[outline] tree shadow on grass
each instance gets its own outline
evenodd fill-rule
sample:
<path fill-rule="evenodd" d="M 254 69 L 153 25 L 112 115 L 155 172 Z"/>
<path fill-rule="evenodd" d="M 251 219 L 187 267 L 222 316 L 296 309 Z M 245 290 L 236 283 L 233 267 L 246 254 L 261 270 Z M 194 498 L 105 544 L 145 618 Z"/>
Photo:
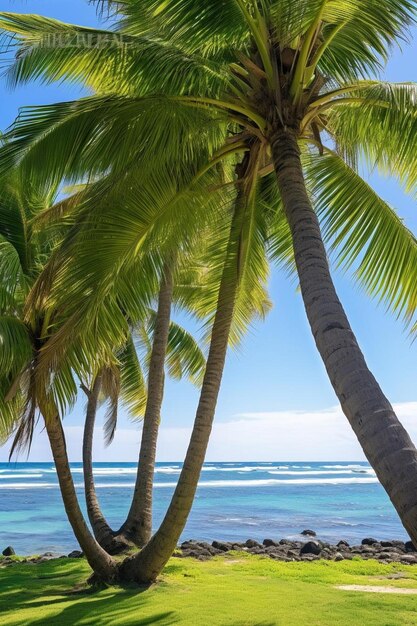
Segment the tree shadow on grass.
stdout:
<path fill-rule="evenodd" d="M 179 622 L 177 617 L 171 612 L 154 613 L 153 615 L 141 618 L 141 611 L 140 606 L 131 607 L 125 612 L 117 610 L 109 611 L 106 607 L 104 615 L 100 616 L 101 611 L 99 607 L 95 607 L 89 604 L 84 607 L 82 602 L 65 608 L 59 613 L 48 619 L 50 624 L 56 626 L 65 626 L 76 625 L 81 623 L 86 624 L 90 623 L 96 626 L 107 626 L 113 623 L 119 623 L 128 626 L 171 626 Z M 45 626 L 45 617 L 35 621 L 31 620 L 30 626 Z M 85 620 L 91 616 L 91 622 Z"/>
<path fill-rule="evenodd" d="M 68 564 L 66 572 L 61 569 L 63 564 L 51 563 L 39 568 L 12 568 L 7 572 L 2 572 L 0 587 L 0 612 L 4 610 L 4 623 L 0 617 L 0 623 L 19 625 L 44 626 L 48 624 L 55 626 L 75 626 L 79 624 L 99 626 L 107 626 L 111 624 L 121 624 L 128 626 L 171 626 L 178 623 L 178 618 L 174 611 L 165 611 L 163 606 L 153 606 L 146 588 L 129 585 L 122 588 L 105 588 L 89 587 L 84 582 L 80 584 L 79 573 Z"/>
<path fill-rule="evenodd" d="M 177 623 L 178 619 L 172 611 L 158 612 L 149 615 L 146 599 L 142 600 L 139 593 L 124 593 L 119 591 L 103 596 L 99 592 L 94 592 L 73 593 L 43 600 L 29 600 L 13 604 L 17 615 L 19 611 L 29 609 L 37 612 L 46 607 L 52 607 L 52 612 L 48 619 L 48 623 L 61 626 L 74 626 L 81 623 L 86 624 L 94 624 L 94 626 L 106 626 L 113 623 L 121 623 L 127 626 L 170 626 Z M 45 615 L 39 619 L 30 619 L 30 626 L 45 626 Z M 59 611 L 60 604 L 66 605 Z M 148 615 L 141 617 L 145 610 Z M 54 609 L 59 609 L 56 613 Z"/>

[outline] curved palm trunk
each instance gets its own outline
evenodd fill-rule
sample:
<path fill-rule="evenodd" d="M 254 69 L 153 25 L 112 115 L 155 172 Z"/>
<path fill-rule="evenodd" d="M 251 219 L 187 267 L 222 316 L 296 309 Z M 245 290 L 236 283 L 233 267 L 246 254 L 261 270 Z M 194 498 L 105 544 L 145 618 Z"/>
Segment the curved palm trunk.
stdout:
<path fill-rule="evenodd" d="M 125 560 L 121 566 L 120 573 L 122 580 L 132 580 L 145 584 L 155 580 L 173 553 L 185 525 L 193 503 L 211 432 L 226 356 L 238 285 L 238 242 L 245 205 L 243 192 L 239 192 L 230 235 L 227 257 L 219 292 L 216 315 L 213 326 L 209 353 L 195 421 L 183 467 L 169 507 L 160 528 L 140 553 Z"/>
<path fill-rule="evenodd" d="M 96 416 L 101 385 L 101 377 L 99 374 L 95 380 L 92 389 L 83 388 L 88 398 L 83 440 L 83 471 L 86 503 L 88 515 L 95 537 L 98 542 L 103 549 L 110 554 L 117 554 L 130 546 L 119 538 L 115 538 L 113 530 L 111 529 L 102 513 L 97 497 L 94 480 L 92 458 L 92 454 L 94 431 Z"/>
<path fill-rule="evenodd" d="M 312 207 L 306 190 L 295 132 L 280 130 L 270 139 L 279 188 L 292 235 L 295 257 L 304 304 L 315 341 L 343 410 L 379 480 L 387 492 L 412 540 L 417 546 L 417 451 L 408 434 L 399 421 L 367 365 L 336 293 L 331 277 L 317 217 Z"/>
<path fill-rule="evenodd" d="M 164 268 L 163 276 L 160 289 L 148 378 L 148 391 L 143 426 L 136 483 L 131 506 L 126 520 L 120 530 L 119 534 L 134 542 L 137 546 L 142 547 L 149 541 L 152 533 L 152 519 L 153 485 L 157 443 L 164 390 L 164 371 L 168 339 L 171 317 L 171 310 L 173 294 L 173 264 L 167 263 Z"/>
<path fill-rule="evenodd" d="M 65 438 L 60 419 L 57 415 L 52 419 L 45 419 L 45 424 L 54 460 L 62 496 L 66 512 L 76 538 L 96 576 L 104 581 L 109 582 L 116 580 L 118 575 L 116 563 L 98 543 L 91 534 L 85 521 L 79 505 L 71 473 L 67 454 Z"/>

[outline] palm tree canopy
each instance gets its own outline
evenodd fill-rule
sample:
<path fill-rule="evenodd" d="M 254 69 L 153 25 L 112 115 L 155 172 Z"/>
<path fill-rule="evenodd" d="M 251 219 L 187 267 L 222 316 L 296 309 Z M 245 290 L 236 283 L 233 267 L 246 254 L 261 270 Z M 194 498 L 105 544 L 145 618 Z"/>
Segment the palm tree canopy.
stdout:
<path fill-rule="evenodd" d="M 416 85 L 378 82 L 377 77 L 392 45 L 404 39 L 416 16 L 416 2 L 361 0 L 223 0 L 208 0 L 203 10 L 190 0 L 146 0 L 140 4 L 127 0 L 96 3 L 115 12 L 113 31 L 87 29 L 36 16 L 1 14 L 0 26 L 12 35 L 17 53 L 8 70 L 12 83 L 29 80 L 77 80 L 97 91 L 97 95 L 75 102 L 23 109 L 0 156 L 2 169 L 17 162 L 41 182 L 105 175 L 82 202 L 84 226 L 64 244 L 81 295 L 95 292 L 86 305 L 97 312 L 104 342 L 114 338 L 126 321 L 112 314 L 121 293 L 127 309 L 133 304 L 133 291 L 122 277 L 140 267 L 146 254 L 150 267 L 161 267 L 163 252 L 179 240 L 193 242 L 209 223 L 220 225 L 210 253 L 220 269 L 225 228 L 235 192 L 234 163 L 249 151 L 252 165 L 248 184 L 252 200 L 246 228 L 248 266 L 241 294 L 247 293 L 267 279 L 268 258 L 292 268 L 291 242 L 270 168 L 269 137 L 277 124 L 296 128 L 304 163 L 306 181 L 328 239 L 343 266 L 357 265 L 357 275 L 368 291 L 410 322 L 416 307 L 416 239 L 391 208 L 359 177 L 359 162 L 399 177 L 410 191 L 415 189 Z M 70 311 L 67 325 L 50 347 L 54 349 L 68 337 L 70 328 L 81 324 L 86 311 L 71 312 L 67 286 L 69 262 L 59 270 L 57 299 Z M 207 289 L 200 309 L 207 314 L 216 289 Z M 94 210 L 97 198 L 106 198 L 108 210 Z M 105 296 L 109 313 L 98 311 L 97 301 Z M 247 310 L 239 316 L 245 327 L 252 314 Z M 49 156 L 42 168 L 38 167 L 40 152 Z M 99 243 L 92 251 L 93 227 Z M 262 297 L 255 309 L 262 311 Z"/>
<path fill-rule="evenodd" d="M 0 359 L 0 404 L 1 410 L 0 437 L 4 442 L 15 431 L 15 441 L 11 451 L 30 445 L 39 408 L 48 416 L 48 411 L 59 411 L 61 416 L 74 404 L 77 394 L 77 380 L 83 373 L 72 369 L 67 363 L 62 363 L 48 380 L 37 375 L 37 364 L 44 337 L 48 335 L 48 326 L 53 323 L 52 312 L 39 309 L 29 318 L 24 314 L 33 286 L 62 239 L 65 230 L 61 223 L 45 228 L 41 217 L 54 211 L 53 202 L 57 195 L 57 188 L 43 189 L 30 184 L 18 169 L 3 178 L 0 184 L 0 211 L 1 217 L 0 238 L 0 343 L 2 347 Z M 104 400 L 109 403 L 108 415 L 115 419 L 119 397 L 133 416 L 141 417 L 146 399 L 146 386 L 136 348 L 130 337 L 125 345 L 104 368 L 106 374 L 103 389 Z M 181 371 L 197 378 L 204 363 L 204 357 L 193 339 L 184 330 L 182 336 L 176 340 L 175 347 L 184 351 L 177 357 Z"/>
<path fill-rule="evenodd" d="M 62 401 L 64 394 L 66 402 L 72 403 L 76 394 L 76 386 L 72 373 L 63 368 L 57 375 L 49 390 L 39 382 L 34 373 L 38 342 L 49 322 L 45 315 L 39 315 L 28 324 L 24 317 L 24 309 L 31 287 L 43 268 L 53 249 L 61 237 L 60 228 L 47 232 L 37 230 L 34 220 L 38 212 L 46 208 L 56 196 L 57 188 L 44 189 L 28 182 L 19 170 L 15 170 L 0 180 L 0 283 L 0 342 L 2 346 L 0 361 L 0 403 L 1 409 L 0 436 L 5 441 L 17 427 L 16 443 L 23 446 L 31 441 L 37 411 L 41 403 L 46 412 Z"/>

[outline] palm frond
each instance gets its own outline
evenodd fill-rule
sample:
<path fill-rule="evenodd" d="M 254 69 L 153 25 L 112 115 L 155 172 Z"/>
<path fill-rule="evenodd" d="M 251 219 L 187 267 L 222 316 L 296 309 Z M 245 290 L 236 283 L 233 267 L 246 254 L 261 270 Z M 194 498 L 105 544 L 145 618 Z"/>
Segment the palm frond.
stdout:
<path fill-rule="evenodd" d="M 147 394 L 146 383 L 141 364 L 139 360 L 132 336 L 130 336 L 125 346 L 119 356 L 121 382 L 121 399 L 123 403 L 127 408 L 131 417 L 142 420 L 146 406 Z"/>
<path fill-rule="evenodd" d="M 10 34 L 10 52 L 14 52 L 7 71 L 8 80 L 13 86 L 30 80 L 78 82 L 102 94 L 133 95 L 152 93 L 176 94 L 205 92 L 214 96 L 225 85 L 226 75 L 221 65 L 203 58 L 196 54 L 191 55 L 175 45 L 152 36 L 132 36 L 126 33 L 87 28 L 36 15 L 24 15 L 8 13 L 0 13 L 0 30 Z"/>
<path fill-rule="evenodd" d="M 417 187 L 417 161 L 415 148 L 417 140 L 417 86 L 413 83 L 403 83 L 371 82 L 360 86 L 359 90 L 348 95 L 357 101 L 344 104 L 340 102 L 328 111 L 328 127 L 342 153 L 346 152 L 355 153 L 358 160 L 363 155 L 371 168 L 377 167 L 381 172 L 398 177 L 405 184 L 407 191 L 415 192 Z"/>
<path fill-rule="evenodd" d="M 121 17 L 119 24 L 123 30 L 133 35 L 141 35 L 153 32 L 161 33 L 164 38 L 177 42 L 192 52 L 197 51 L 201 54 L 213 57 L 221 52 L 239 48 L 248 44 L 249 39 L 246 21 L 237 0 L 223 0 L 220 5 L 216 0 L 207 0 L 203 6 L 197 4 L 191 0 L 146 0 L 139 5 L 131 1 L 111 3 Z"/>
<path fill-rule="evenodd" d="M 0 316 L 0 370 L 4 373 L 13 372 L 17 374 L 24 365 L 31 359 L 32 353 L 32 347 L 27 327 L 17 318 L 10 316 Z"/>
<path fill-rule="evenodd" d="M 149 169 L 154 168 L 157 162 L 174 164 L 178 160 L 191 159 L 195 153 L 212 144 L 213 148 L 221 141 L 224 131 L 221 125 L 225 118 L 221 113 L 215 113 L 207 108 L 193 108 L 174 99 L 161 96 L 138 98 L 115 96 L 92 96 L 75 101 L 22 109 L 0 152 L 0 172 L 20 164 L 27 175 L 46 185 L 55 185 L 64 178 L 78 182 L 86 177 L 101 177 L 109 171 L 121 173 L 134 163 L 148 164 Z M 37 167 L 42 160 L 43 168 Z"/>
<path fill-rule="evenodd" d="M 166 361 L 167 361 L 168 372 L 171 377 L 179 380 L 184 377 L 188 377 L 191 382 L 197 386 L 201 385 L 205 367 L 205 357 L 198 343 L 190 332 L 174 321 L 171 321 L 168 338 L 167 353 Z"/>
<path fill-rule="evenodd" d="M 386 304 L 393 312 L 402 317 L 409 323 L 415 314 L 417 306 L 417 240 L 398 215 L 362 178 L 335 154 L 327 154 L 321 157 L 313 157 L 305 167 L 309 185 L 315 199 L 315 205 L 324 229 L 326 240 L 337 253 L 336 262 L 346 269 L 355 267 L 355 276 L 366 289 L 369 294 Z"/>
<path fill-rule="evenodd" d="M 107 409 L 105 417 L 104 428 L 104 440 L 106 446 L 110 445 L 114 438 L 115 432 L 117 427 L 119 399 L 120 395 L 121 379 L 119 367 L 115 364 L 110 364 L 100 370 L 101 380 L 101 391 L 107 405 Z"/>

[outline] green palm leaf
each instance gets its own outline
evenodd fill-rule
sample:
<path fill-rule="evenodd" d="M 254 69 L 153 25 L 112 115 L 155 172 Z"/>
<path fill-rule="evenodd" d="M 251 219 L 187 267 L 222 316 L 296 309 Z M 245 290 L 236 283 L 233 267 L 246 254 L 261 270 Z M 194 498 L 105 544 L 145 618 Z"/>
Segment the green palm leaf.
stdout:
<path fill-rule="evenodd" d="M 131 417 L 142 420 L 146 406 L 147 392 L 145 379 L 132 336 L 130 336 L 123 350 L 119 356 L 121 380 L 121 400 L 128 409 Z"/>
<path fill-rule="evenodd" d="M 191 382 L 197 386 L 201 385 L 205 367 L 205 357 L 198 343 L 194 338 L 191 333 L 175 322 L 171 322 L 169 333 L 167 351 L 167 362 L 169 375 L 174 378 L 179 379 L 185 376 L 188 377 Z"/>
<path fill-rule="evenodd" d="M 309 185 L 315 199 L 315 205 L 324 228 L 326 238 L 337 253 L 337 262 L 345 268 L 356 267 L 355 275 L 371 295 L 386 303 L 392 311 L 402 316 L 409 322 L 415 314 L 417 303 L 417 239 L 406 227 L 395 211 L 352 169 L 335 154 L 327 154 L 321 157 L 312 157 L 306 168 Z"/>
<path fill-rule="evenodd" d="M 103 94 L 135 94 L 158 93 L 163 89 L 164 93 L 180 94 L 193 90 L 216 94 L 224 83 L 225 75 L 220 64 L 187 53 L 179 47 L 159 39 L 141 36 L 133 37 L 127 33 L 86 28 L 35 15 L 21 15 L 9 13 L 0 13 L 0 30 L 10 34 L 11 48 L 17 50 L 7 70 L 8 80 L 14 85 L 32 80 L 48 82 L 64 80 L 72 82 L 79 82 Z"/>
<path fill-rule="evenodd" d="M 377 167 L 384 173 L 396 176 L 405 184 L 408 191 L 415 191 L 417 183 L 417 161 L 415 157 L 415 149 L 417 138 L 417 87 L 415 83 L 398 83 L 370 82 L 363 85 L 359 84 L 360 88 L 348 95 L 355 100 L 350 103 L 338 103 L 328 114 L 328 127 L 342 153 L 355 154 L 357 159 L 363 154 L 371 168 Z"/>
<path fill-rule="evenodd" d="M 10 316 L 0 316 L 0 371 L 5 374 L 11 372 L 17 375 L 20 371 L 30 359 L 32 355 L 32 346 L 27 327 L 17 318 Z"/>

